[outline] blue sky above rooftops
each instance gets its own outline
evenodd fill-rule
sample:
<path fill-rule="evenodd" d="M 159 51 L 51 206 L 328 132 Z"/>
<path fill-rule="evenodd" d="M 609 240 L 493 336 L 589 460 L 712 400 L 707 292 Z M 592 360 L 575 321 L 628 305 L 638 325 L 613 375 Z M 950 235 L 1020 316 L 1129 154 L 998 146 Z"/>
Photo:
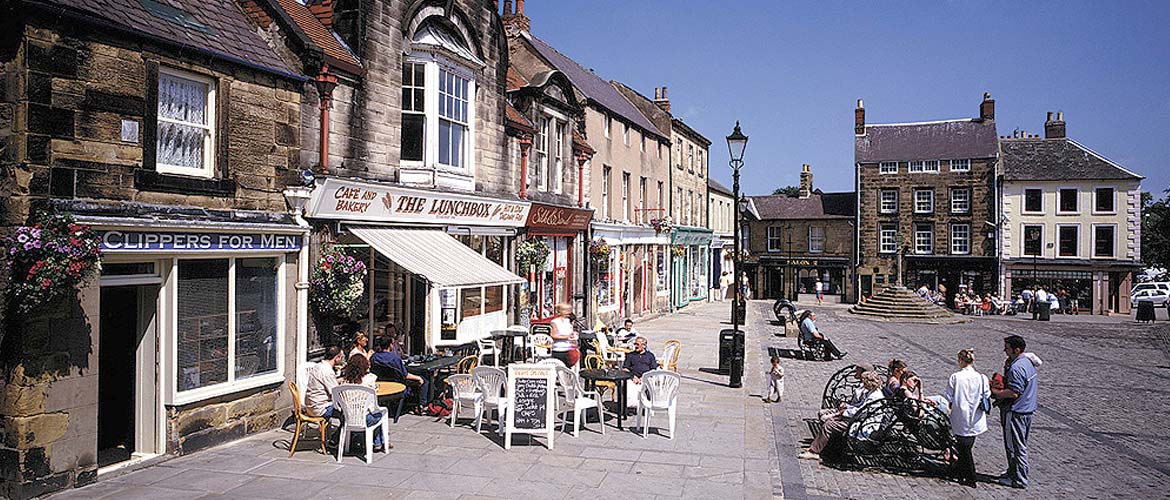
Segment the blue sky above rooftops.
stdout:
<path fill-rule="evenodd" d="M 1041 135 L 1046 111 L 1064 111 L 1068 136 L 1145 177 L 1144 190 L 1160 192 L 1170 187 L 1170 142 L 1165 139 L 1170 109 L 1170 2 L 1151 1 L 1093 2 L 1078 1 L 1006 2 L 798 2 L 771 0 L 718 2 L 707 0 L 527 0 L 526 11 L 536 35 L 603 78 L 619 80 L 651 97 L 655 87 L 667 86 L 674 113 L 711 140 L 711 176 L 731 187 L 725 140 L 737 118 L 750 138 L 742 182 L 748 194 L 764 194 L 779 186 L 797 184 L 801 163 L 812 164 L 816 186 L 828 192 L 853 189 L 853 111 L 856 99 L 864 99 L 869 123 L 906 122 L 975 117 L 984 90 L 995 97 L 998 135 L 1010 135 L 1015 128 Z"/>

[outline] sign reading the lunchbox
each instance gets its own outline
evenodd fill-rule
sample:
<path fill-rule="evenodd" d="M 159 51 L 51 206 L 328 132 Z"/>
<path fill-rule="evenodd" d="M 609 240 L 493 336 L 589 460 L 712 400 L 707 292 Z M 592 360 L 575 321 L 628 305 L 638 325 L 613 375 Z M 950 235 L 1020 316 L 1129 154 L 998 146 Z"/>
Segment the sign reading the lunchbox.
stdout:
<path fill-rule="evenodd" d="M 108 230 L 98 231 L 103 252 L 189 251 L 211 252 L 234 251 L 271 251 L 290 252 L 299 250 L 301 246 L 301 236 L 285 234 L 182 232 L 164 231 L 133 231 Z"/>
<path fill-rule="evenodd" d="M 311 218 L 382 222 L 411 222 L 428 224 L 481 225 L 520 227 L 524 225 L 528 217 L 530 204 L 526 202 L 503 200 L 474 196 L 413 189 L 343 180 L 330 178 L 318 184 L 314 191 L 306 213 Z"/>
<path fill-rule="evenodd" d="M 507 410 L 504 445 L 506 449 L 510 449 L 513 434 L 547 434 L 547 448 L 553 450 L 555 429 L 554 413 L 556 392 L 556 367 L 551 365 L 513 364 L 508 367 L 507 390 Z"/>

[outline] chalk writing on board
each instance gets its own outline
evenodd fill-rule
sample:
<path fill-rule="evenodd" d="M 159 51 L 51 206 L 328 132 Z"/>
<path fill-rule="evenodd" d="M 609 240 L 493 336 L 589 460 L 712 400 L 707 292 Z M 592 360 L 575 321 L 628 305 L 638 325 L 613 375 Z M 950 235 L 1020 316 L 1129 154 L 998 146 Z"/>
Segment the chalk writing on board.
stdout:
<path fill-rule="evenodd" d="M 515 383 L 513 400 L 515 405 L 514 412 L 514 422 L 513 427 L 517 429 L 544 429 L 549 424 L 546 422 L 548 389 L 547 380 L 542 378 L 516 378 Z"/>

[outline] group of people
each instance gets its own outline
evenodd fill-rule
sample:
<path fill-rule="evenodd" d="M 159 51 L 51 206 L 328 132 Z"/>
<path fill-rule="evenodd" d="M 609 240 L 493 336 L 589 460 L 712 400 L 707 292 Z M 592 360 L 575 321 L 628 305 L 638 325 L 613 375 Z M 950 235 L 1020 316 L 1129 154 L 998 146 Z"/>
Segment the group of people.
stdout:
<path fill-rule="evenodd" d="M 1015 315 L 1018 311 L 1016 305 L 1011 302 L 1003 300 L 995 293 L 986 293 L 981 296 L 973 292 L 960 292 L 954 297 L 955 310 L 968 315 L 980 314 L 985 315 Z"/>
<path fill-rule="evenodd" d="M 658 362 L 654 354 L 648 350 L 648 340 L 636 330 L 632 319 L 627 318 L 614 333 L 614 341 L 628 346 L 633 350 L 625 354 L 621 369 L 632 373 L 632 378 L 628 380 L 627 394 L 637 394 L 641 386 L 641 378 L 645 373 L 658 368 Z M 581 331 L 581 326 L 570 304 L 565 303 L 555 306 L 555 318 L 550 322 L 551 329 L 550 336 L 553 340 L 551 351 L 551 355 L 569 368 L 573 368 L 581 360 L 581 350 L 578 342 Z M 605 327 L 594 328 L 597 335 L 606 335 Z"/>
<path fill-rule="evenodd" d="M 1051 314 L 1079 314 L 1079 301 L 1076 294 L 1060 287 L 1055 292 L 1049 292 L 1042 285 L 1035 288 L 1027 287 L 1013 300 L 1013 304 L 1020 313 L 1031 312 L 1035 320 L 1039 312 L 1040 304 L 1047 303 Z"/>
<path fill-rule="evenodd" d="M 1037 407 L 1037 370 L 1043 363 L 1037 355 L 1026 351 L 1026 340 L 1019 336 L 1014 335 L 1004 338 L 1005 365 L 1002 373 L 990 378 L 975 370 L 975 350 L 967 348 L 956 354 L 957 370 L 950 377 L 942 395 L 925 396 L 921 379 L 903 360 L 893 359 L 887 365 L 889 376 L 883 381 L 872 365 L 865 363 L 857 364 L 853 374 L 861 384 L 850 397 L 836 408 L 821 410 L 818 415 L 824 430 L 798 458 L 816 460 L 834 436 L 846 433 L 854 416 L 867 404 L 885 398 L 914 400 L 922 407 L 934 407 L 948 416 L 951 431 L 955 438 L 957 456 L 952 458 L 952 476 L 962 484 L 975 487 L 976 474 L 972 451 L 977 437 L 987 431 L 987 415 L 995 405 L 999 407 L 1008 470 L 997 479 L 1001 485 L 1024 489 L 1028 483 L 1029 464 L 1027 446 L 1032 417 Z M 777 367 L 779 360 L 774 358 L 772 366 Z"/>

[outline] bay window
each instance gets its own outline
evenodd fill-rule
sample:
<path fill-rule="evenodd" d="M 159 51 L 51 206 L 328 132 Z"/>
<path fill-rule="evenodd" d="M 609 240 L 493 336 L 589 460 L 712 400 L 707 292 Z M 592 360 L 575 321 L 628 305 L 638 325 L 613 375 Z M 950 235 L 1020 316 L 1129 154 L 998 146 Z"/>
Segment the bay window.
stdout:
<path fill-rule="evenodd" d="M 565 128 L 565 123 L 558 120 L 555 124 L 554 130 L 555 134 L 555 138 L 553 142 L 553 149 L 552 153 L 554 157 L 553 161 L 552 186 L 554 193 L 560 194 L 563 190 L 563 173 L 564 141 L 566 133 Z"/>
<path fill-rule="evenodd" d="M 439 88 L 439 164 L 461 169 L 466 166 L 466 153 L 465 139 L 468 134 L 468 109 L 469 99 L 468 94 L 470 81 L 446 68 L 440 69 Z"/>
<path fill-rule="evenodd" d="M 212 79 L 184 72 L 161 68 L 158 79 L 156 170 L 160 173 L 205 177 L 214 177 L 215 141 L 215 118 L 216 86 Z"/>

